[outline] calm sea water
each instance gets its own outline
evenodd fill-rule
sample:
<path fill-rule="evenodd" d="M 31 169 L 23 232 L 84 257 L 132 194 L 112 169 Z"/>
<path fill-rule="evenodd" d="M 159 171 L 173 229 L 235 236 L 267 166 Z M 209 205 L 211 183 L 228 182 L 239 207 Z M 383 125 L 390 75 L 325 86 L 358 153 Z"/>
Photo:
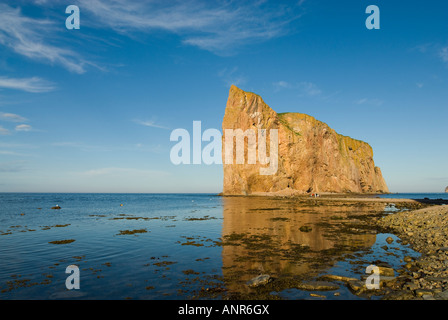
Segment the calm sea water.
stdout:
<path fill-rule="evenodd" d="M 379 196 L 383 198 L 406 199 L 426 199 L 424 198 L 433 199 L 439 199 L 448 200 L 448 193 L 395 193 L 391 194 L 387 194 L 381 195 Z"/>
<path fill-rule="evenodd" d="M 400 267 L 400 259 L 405 255 L 418 255 L 409 248 L 396 243 L 394 254 L 384 252 L 385 238 L 392 235 L 367 232 L 351 226 L 351 216 L 381 211 L 386 208 L 370 207 L 326 207 L 300 206 L 292 200 L 280 200 L 218 197 L 212 194 L 67 194 L 1 193 L 0 198 L 0 299 L 222 299 L 224 295 L 237 298 L 266 297 L 261 295 L 274 295 L 286 299 L 310 299 L 309 293 L 288 287 L 286 279 L 294 277 L 311 278 L 320 274 L 331 273 L 359 277 L 370 262 L 381 260 L 396 268 Z M 273 292 L 252 292 L 244 283 L 260 273 L 267 273 L 281 281 Z M 80 271 L 80 290 L 66 290 L 66 280 L 69 275 L 65 269 L 70 265 L 77 265 Z M 327 296 L 333 299 L 359 299 L 342 286 L 338 296 Z M 312 227 L 310 232 L 298 231 L 304 225 Z M 353 263 L 353 259 L 362 259 L 361 263 Z M 61 206 L 59 210 L 50 209 L 57 205 Z M 344 233 L 349 224 L 351 231 Z"/>

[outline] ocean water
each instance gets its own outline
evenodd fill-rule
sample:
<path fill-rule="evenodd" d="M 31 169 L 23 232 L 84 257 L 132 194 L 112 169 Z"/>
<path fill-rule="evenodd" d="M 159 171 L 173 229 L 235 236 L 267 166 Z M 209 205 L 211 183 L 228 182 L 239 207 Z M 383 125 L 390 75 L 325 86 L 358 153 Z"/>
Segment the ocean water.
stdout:
<path fill-rule="evenodd" d="M 384 194 L 379 196 L 383 198 L 404 199 L 426 199 L 424 198 L 433 199 L 439 199 L 448 200 L 448 193 L 393 193 L 389 194 Z"/>
<path fill-rule="evenodd" d="M 220 197 L 213 194 L 68 194 L 0 193 L 0 300 L 9 299 L 221 299 L 225 297 L 233 299 L 267 298 L 275 296 L 285 299 L 311 299 L 309 292 L 294 289 L 290 281 L 313 279 L 322 274 L 335 273 L 342 275 L 360 277 L 368 265 L 375 261 L 381 261 L 395 268 L 399 268 L 404 255 L 419 256 L 408 247 L 401 245 L 395 236 L 376 232 L 359 227 L 361 216 L 388 210 L 376 204 L 358 206 L 316 206 L 291 200 L 279 200 L 259 198 Z M 258 275 L 267 273 L 276 279 L 268 291 L 249 289 L 245 282 Z M 66 283 L 71 274 L 65 272 L 71 264 L 79 268 L 79 289 L 68 290 Z M 329 299 L 362 299 L 352 294 L 346 287 L 341 286 L 337 296 L 327 292 L 321 292 Z M 388 252 L 382 249 L 388 235 L 395 239 L 393 250 Z M 50 209 L 57 205 L 61 206 L 59 210 Z"/>

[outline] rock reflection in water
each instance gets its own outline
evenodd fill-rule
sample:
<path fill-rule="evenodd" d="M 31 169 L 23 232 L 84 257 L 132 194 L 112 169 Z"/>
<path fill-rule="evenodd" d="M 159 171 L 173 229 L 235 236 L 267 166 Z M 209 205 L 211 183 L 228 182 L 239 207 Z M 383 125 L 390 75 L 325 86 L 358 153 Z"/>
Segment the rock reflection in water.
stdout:
<path fill-rule="evenodd" d="M 253 289 L 248 288 L 245 283 L 252 278 L 260 274 L 268 274 L 275 279 L 266 290 L 279 291 L 294 286 L 295 282 L 315 276 L 320 272 L 331 267 L 342 254 L 349 253 L 372 246 L 376 241 L 375 231 L 363 229 L 363 224 L 359 217 L 383 211 L 384 207 L 376 204 L 360 205 L 337 204 L 317 205 L 312 201 L 255 197 L 223 197 L 223 228 L 222 232 L 223 246 L 223 275 L 229 292 L 243 299 L 245 294 L 254 294 Z"/>

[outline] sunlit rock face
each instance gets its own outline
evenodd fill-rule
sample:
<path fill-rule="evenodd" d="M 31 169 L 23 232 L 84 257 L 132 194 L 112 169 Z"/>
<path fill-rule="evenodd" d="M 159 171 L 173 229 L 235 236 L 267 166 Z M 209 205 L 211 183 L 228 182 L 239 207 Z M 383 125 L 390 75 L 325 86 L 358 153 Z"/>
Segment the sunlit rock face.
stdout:
<path fill-rule="evenodd" d="M 232 86 L 230 90 L 222 126 L 223 132 L 223 160 L 224 174 L 223 195 L 272 194 L 285 194 L 322 193 L 328 192 L 339 193 L 343 192 L 366 193 L 388 193 L 389 191 L 380 169 L 374 165 L 372 148 L 368 143 L 338 134 L 326 124 L 306 114 L 294 113 L 288 113 L 278 114 L 267 105 L 260 96 Z M 263 164 L 259 162 L 252 164 L 248 164 L 248 149 L 250 145 L 249 139 L 245 139 L 244 150 L 245 162 L 241 164 L 226 161 L 226 129 L 241 130 L 245 132 L 250 129 L 259 140 L 259 130 L 266 130 L 266 148 L 268 157 L 271 151 L 278 151 L 278 163 L 273 174 L 267 175 L 260 174 L 260 168 L 268 168 L 270 164 Z M 272 129 L 277 130 L 278 140 L 277 150 L 271 150 L 270 139 Z M 258 143 L 257 148 L 258 153 L 261 143 Z"/>

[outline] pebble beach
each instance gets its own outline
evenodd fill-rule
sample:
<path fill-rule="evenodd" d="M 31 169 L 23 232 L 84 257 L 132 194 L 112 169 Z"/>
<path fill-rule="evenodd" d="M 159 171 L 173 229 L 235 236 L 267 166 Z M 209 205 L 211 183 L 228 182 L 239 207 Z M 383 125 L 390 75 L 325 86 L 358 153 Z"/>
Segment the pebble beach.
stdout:
<path fill-rule="evenodd" d="M 409 211 L 404 211 L 389 215 L 378 220 L 378 226 L 388 229 L 399 237 L 404 244 L 408 243 L 416 251 L 421 253 L 421 257 L 416 260 L 408 258 L 404 260 L 405 264 L 403 270 L 396 270 L 400 273 L 394 280 L 387 283 L 385 287 L 388 292 L 384 298 L 387 299 L 403 299 L 448 300 L 448 205 L 438 205 L 421 209 Z"/>

